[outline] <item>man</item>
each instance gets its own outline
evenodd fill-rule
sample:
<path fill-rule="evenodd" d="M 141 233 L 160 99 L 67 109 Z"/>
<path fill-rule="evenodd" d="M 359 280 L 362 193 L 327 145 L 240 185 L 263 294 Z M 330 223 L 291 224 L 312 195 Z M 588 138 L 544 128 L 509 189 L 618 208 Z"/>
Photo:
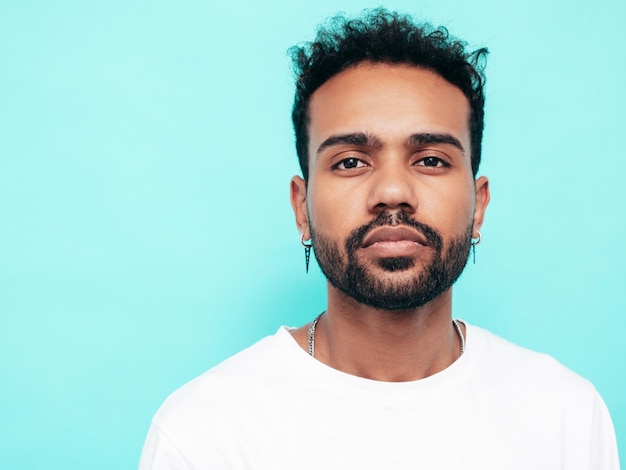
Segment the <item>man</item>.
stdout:
<path fill-rule="evenodd" d="M 487 178 L 476 176 L 480 161 L 484 100 L 481 64 L 485 49 L 468 55 L 462 43 L 449 38 L 446 31 L 414 24 L 409 18 L 378 9 L 357 20 L 335 19 L 312 43 L 293 51 L 298 77 L 293 115 L 297 148 L 303 175 L 291 181 L 291 200 L 308 263 L 311 246 L 328 283 L 327 311 L 300 329 L 283 328 L 184 386 L 168 399 L 154 419 L 142 456 L 140 469 L 290 468 L 305 469 L 392 468 L 457 469 L 618 469 L 614 432 L 606 407 L 592 385 L 551 358 L 519 348 L 479 328 L 452 319 L 451 288 L 481 237 L 480 229 L 490 197 Z"/>

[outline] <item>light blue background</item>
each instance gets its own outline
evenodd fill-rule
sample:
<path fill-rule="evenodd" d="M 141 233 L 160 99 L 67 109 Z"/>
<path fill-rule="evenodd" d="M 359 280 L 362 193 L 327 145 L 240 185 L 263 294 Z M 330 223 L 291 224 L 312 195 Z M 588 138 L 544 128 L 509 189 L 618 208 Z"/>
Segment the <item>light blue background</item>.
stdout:
<path fill-rule="evenodd" d="M 315 25 L 341 9 L 353 14 L 374 3 L 320 0 L 315 2 L 113 1 L 108 2 L 0 0 L 0 437 L 1 469 L 135 469 L 151 416 L 169 393 L 206 369 L 284 324 L 299 325 L 311 320 L 325 305 L 324 282 L 316 266 L 308 276 L 288 200 L 288 180 L 298 171 L 289 116 L 293 90 L 287 47 L 312 38 Z M 455 315 L 531 348 L 544 351 L 594 382 L 612 411 L 622 455 L 626 454 L 626 371 L 624 347 L 625 216 L 626 40 L 626 3 L 620 0 L 499 2 L 494 0 L 393 1 L 385 4 L 448 26 L 453 33 L 490 50 L 483 173 L 491 178 L 492 200 L 477 257 L 456 286 Z"/>

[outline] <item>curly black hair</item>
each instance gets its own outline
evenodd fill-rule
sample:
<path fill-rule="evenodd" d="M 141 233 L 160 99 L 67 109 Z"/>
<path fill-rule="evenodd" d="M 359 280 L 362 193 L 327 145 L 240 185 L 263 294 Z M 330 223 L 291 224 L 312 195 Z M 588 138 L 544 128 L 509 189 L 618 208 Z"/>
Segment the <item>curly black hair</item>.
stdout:
<path fill-rule="evenodd" d="M 292 116 L 296 141 L 296 149 L 304 179 L 308 181 L 308 107 L 312 94 L 329 79 L 346 69 L 363 62 L 394 64 L 407 64 L 433 71 L 462 91 L 470 103 L 471 163 L 473 174 L 477 173 L 481 158 L 481 148 L 484 123 L 484 69 L 488 52 L 485 47 L 470 53 L 466 51 L 466 43 L 452 37 L 444 27 L 435 28 L 427 23 L 416 23 L 410 16 L 379 8 L 374 10 L 366 10 L 360 18 L 350 19 L 343 16 L 335 16 L 319 28 L 315 40 L 289 49 L 297 79 Z"/>

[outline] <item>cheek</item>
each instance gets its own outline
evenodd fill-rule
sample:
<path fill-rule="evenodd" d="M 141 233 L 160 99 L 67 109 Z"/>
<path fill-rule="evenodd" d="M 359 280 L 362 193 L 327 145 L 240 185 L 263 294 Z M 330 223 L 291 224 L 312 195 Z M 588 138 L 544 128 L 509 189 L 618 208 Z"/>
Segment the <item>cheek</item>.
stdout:
<path fill-rule="evenodd" d="M 331 188 L 326 187 L 324 191 L 310 192 L 308 201 L 309 219 L 315 231 L 331 238 L 341 238 L 346 236 L 354 227 L 357 222 L 354 220 L 358 210 L 355 197 L 351 197 L 333 192 Z"/>
<path fill-rule="evenodd" d="M 474 195 L 471 191 L 461 188 L 462 189 L 443 191 L 431 199 L 422 201 L 421 208 L 418 212 L 429 218 L 433 225 L 449 233 L 457 233 L 464 232 L 468 225 L 472 223 L 474 212 Z"/>
<path fill-rule="evenodd" d="M 327 198 L 314 198 L 309 205 L 309 216 L 310 222 L 316 232 L 330 236 L 335 236 L 341 231 L 340 223 L 341 219 L 340 215 L 340 205 Z"/>

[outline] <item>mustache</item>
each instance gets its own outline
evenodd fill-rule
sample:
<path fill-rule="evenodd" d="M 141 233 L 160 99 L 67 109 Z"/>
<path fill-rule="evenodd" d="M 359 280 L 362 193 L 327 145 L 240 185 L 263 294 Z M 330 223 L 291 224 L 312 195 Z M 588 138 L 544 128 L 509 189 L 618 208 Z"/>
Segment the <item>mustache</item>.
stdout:
<path fill-rule="evenodd" d="M 353 254 L 362 244 L 364 239 L 370 231 L 378 227 L 388 225 L 392 226 L 404 225 L 414 229 L 422 233 L 428 242 L 437 252 L 441 251 L 443 245 L 441 233 L 426 224 L 414 220 L 410 215 L 403 211 L 388 212 L 379 212 L 374 219 L 368 223 L 352 231 L 346 241 L 346 249 L 348 254 Z"/>

